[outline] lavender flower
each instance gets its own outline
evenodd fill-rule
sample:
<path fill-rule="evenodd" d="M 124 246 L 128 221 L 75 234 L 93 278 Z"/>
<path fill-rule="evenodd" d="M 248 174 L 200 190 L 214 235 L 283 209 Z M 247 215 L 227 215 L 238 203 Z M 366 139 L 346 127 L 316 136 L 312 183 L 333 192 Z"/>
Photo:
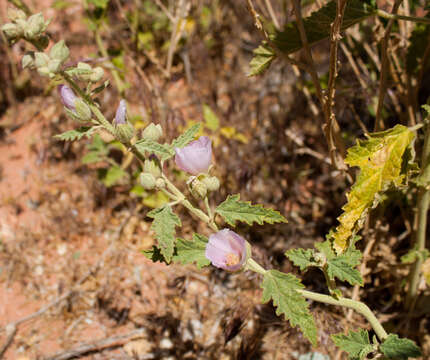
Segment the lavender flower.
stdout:
<path fill-rule="evenodd" d="M 117 108 L 115 117 L 114 121 L 114 125 L 126 124 L 126 103 L 124 99 L 122 99 L 119 104 L 118 108 Z"/>
<path fill-rule="evenodd" d="M 66 85 L 59 85 L 58 88 L 59 94 L 60 92 L 61 101 L 65 107 L 72 111 L 76 110 L 75 104 L 76 96 L 71 88 Z"/>
<path fill-rule="evenodd" d="M 175 156 L 175 161 L 178 167 L 183 170 L 193 175 L 197 175 L 201 173 L 206 173 L 208 170 L 211 163 L 212 154 L 211 141 L 207 136 L 203 136 L 198 139 L 192 142 L 188 145 L 182 148 L 175 148 L 176 155 Z"/>
<path fill-rule="evenodd" d="M 243 267 L 247 259 L 247 245 L 246 240 L 234 232 L 228 229 L 224 229 L 212 235 L 209 238 L 205 253 L 206 258 L 210 260 L 214 266 L 230 271 L 237 271 Z"/>

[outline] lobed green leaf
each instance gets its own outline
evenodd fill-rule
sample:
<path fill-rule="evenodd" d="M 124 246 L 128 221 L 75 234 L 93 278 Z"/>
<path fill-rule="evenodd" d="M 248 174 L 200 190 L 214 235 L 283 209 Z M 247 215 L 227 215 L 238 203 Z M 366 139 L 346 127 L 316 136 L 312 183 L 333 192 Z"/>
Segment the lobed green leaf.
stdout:
<path fill-rule="evenodd" d="M 342 281 L 346 281 L 352 285 L 356 285 L 357 284 L 361 286 L 363 285 L 363 279 L 359 271 L 354 267 L 357 265 L 355 262 L 351 262 L 351 258 L 344 254 L 342 254 L 332 259 L 327 261 L 327 273 L 330 279 L 333 280 L 337 278 Z"/>
<path fill-rule="evenodd" d="M 285 254 L 294 265 L 299 267 L 301 271 L 303 271 L 310 267 L 314 266 L 318 266 L 318 263 L 315 262 L 314 259 L 315 252 L 311 249 L 304 249 L 298 248 L 300 249 L 294 249 L 288 250 Z"/>
<path fill-rule="evenodd" d="M 163 161 L 168 159 L 175 155 L 175 152 L 169 145 L 165 144 L 159 144 L 159 143 L 152 140 L 144 139 L 143 139 L 136 142 L 135 146 L 140 152 L 144 152 L 153 153 L 161 158 Z"/>
<path fill-rule="evenodd" d="M 208 240 L 205 236 L 198 234 L 193 234 L 193 240 L 186 240 L 178 238 L 176 244 L 176 251 L 173 257 L 173 262 L 179 262 L 183 264 L 188 264 L 195 263 L 199 269 L 205 266 L 210 265 L 210 261 L 206 258 L 205 253 L 206 247 Z"/>
<path fill-rule="evenodd" d="M 197 134 L 200 128 L 200 124 L 198 123 L 192 126 L 176 139 L 172 142 L 171 146 L 173 149 L 176 148 L 182 148 L 186 146 L 189 143 L 194 140 L 195 135 Z"/>
<path fill-rule="evenodd" d="M 72 141 L 79 140 L 85 136 L 89 139 L 94 131 L 94 127 L 81 127 L 76 129 L 70 130 L 65 132 L 54 136 L 54 138 L 65 141 Z"/>
<path fill-rule="evenodd" d="M 366 356 L 374 350 L 373 345 L 370 343 L 368 331 L 361 329 L 355 332 L 351 330 L 347 335 L 341 334 L 337 334 L 331 335 L 331 337 L 336 346 L 348 353 L 351 360 L 362 360 L 366 358 Z"/>
<path fill-rule="evenodd" d="M 308 304 L 303 296 L 297 290 L 304 288 L 299 279 L 291 274 L 287 274 L 274 270 L 270 270 L 265 273 L 263 281 L 261 286 L 263 290 L 262 302 L 266 303 L 272 300 L 276 309 L 276 313 L 279 317 L 282 313 L 292 326 L 299 326 L 305 336 L 313 345 L 317 345 L 317 329 L 313 318 L 308 308 Z"/>
<path fill-rule="evenodd" d="M 253 76 L 261 74 L 269 67 L 272 62 L 276 57 L 275 53 L 268 45 L 264 43 L 257 48 L 252 51 L 254 55 L 250 62 L 250 71 L 248 76 Z"/>
<path fill-rule="evenodd" d="M 416 358 L 422 355 L 420 348 L 411 340 L 404 338 L 400 338 L 395 334 L 389 334 L 386 340 L 380 345 L 380 349 L 385 356 L 389 359 L 406 360 L 411 357 L 412 358 Z"/>
<path fill-rule="evenodd" d="M 253 205 L 249 202 L 240 201 L 240 194 L 229 195 L 225 201 L 218 206 L 214 211 L 222 217 L 230 226 L 235 226 L 237 220 L 251 225 L 255 222 L 261 225 L 265 222 L 270 224 L 284 222 L 288 222 L 279 212 L 272 209 L 267 209 L 260 205 Z"/>
<path fill-rule="evenodd" d="M 170 262 L 174 253 L 176 240 L 175 233 L 175 226 L 181 226 L 181 222 L 177 215 L 173 213 L 171 206 L 167 205 L 165 206 L 151 211 L 146 215 L 154 219 L 151 228 L 155 233 L 155 237 L 156 237 L 161 254 L 163 255 L 167 263 L 171 263 Z"/>

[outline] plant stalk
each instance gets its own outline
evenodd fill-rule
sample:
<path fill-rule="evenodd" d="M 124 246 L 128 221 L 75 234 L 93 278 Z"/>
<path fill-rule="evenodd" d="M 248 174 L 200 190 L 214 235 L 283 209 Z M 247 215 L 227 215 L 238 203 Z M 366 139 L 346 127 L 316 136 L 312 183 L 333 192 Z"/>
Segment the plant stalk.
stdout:
<path fill-rule="evenodd" d="M 376 9 L 376 15 L 386 19 L 401 20 L 411 21 L 413 22 L 430 24 L 430 18 L 420 17 L 409 16 L 397 14 L 391 14 L 380 9 Z"/>

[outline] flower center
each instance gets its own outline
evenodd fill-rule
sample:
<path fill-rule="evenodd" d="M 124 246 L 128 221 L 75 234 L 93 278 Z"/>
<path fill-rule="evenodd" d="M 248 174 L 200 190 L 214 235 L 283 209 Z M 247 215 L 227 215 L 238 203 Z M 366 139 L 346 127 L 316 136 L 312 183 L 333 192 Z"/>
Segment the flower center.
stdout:
<path fill-rule="evenodd" d="M 225 257 L 226 257 L 226 265 L 228 266 L 232 266 L 236 265 L 240 263 L 240 258 L 237 254 L 233 253 L 227 253 Z"/>

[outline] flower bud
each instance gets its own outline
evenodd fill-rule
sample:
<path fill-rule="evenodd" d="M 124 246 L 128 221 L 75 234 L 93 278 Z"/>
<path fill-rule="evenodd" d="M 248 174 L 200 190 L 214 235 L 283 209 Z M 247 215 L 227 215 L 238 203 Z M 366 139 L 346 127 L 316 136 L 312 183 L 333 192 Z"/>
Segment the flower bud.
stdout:
<path fill-rule="evenodd" d="M 151 159 L 152 158 L 145 160 L 144 165 L 144 171 L 148 173 L 151 173 L 155 178 L 159 178 L 161 174 L 161 170 L 159 164 L 157 160 L 153 158 Z"/>
<path fill-rule="evenodd" d="M 211 235 L 206 246 L 205 257 L 211 261 L 212 265 L 225 270 L 233 272 L 242 269 L 245 265 L 250 253 L 246 240 L 234 232 L 228 229 L 224 229 Z"/>
<path fill-rule="evenodd" d="M 37 69 L 38 73 L 42 76 L 50 76 L 51 72 L 48 67 L 49 66 L 41 66 L 43 67 L 38 67 Z"/>
<path fill-rule="evenodd" d="M 151 190 L 155 188 L 156 186 L 156 181 L 153 175 L 149 173 L 145 173 L 145 172 L 140 174 L 140 182 L 143 187 L 147 190 Z"/>
<path fill-rule="evenodd" d="M 104 74 L 104 72 L 103 68 L 99 67 L 95 67 L 97 68 L 94 68 L 92 73 L 90 76 L 89 80 L 94 83 L 98 82 L 99 81 L 103 78 Z"/>
<path fill-rule="evenodd" d="M 119 104 L 117 108 L 115 117 L 113 123 L 116 126 L 122 124 L 126 124 L 127 122 L 127 112 L 126 103 L 124 99 L 122 99 Z"/>
<path fill-rule="evenodd" d="M 65 44 L 64 40 L 62 40 L 53 45 L 49 53 L 50 58 L 59 61 L 61 65 L 62 64 L 68 59 L 70 52 L 68 48 Z"/>
<path fill-rule="evenodd" d="M 35 67 L 35 62 L 33 53 L 28 53 L 24 55 L 22 59 L 22 67 L 23 69 L 27 68 L 34 69 Z"/>
<path fill-rule="evenodd" d="M 175 156 L 175 162 L 178 167 L 183 170 L 193 175 L 197 175 L 201 173 L 207 173 L 208 170 L 211 164 L 212 154 L 211 141 L 207 136 L 203 136 L 198 139 L 192 142 L 188 145 L 182 148 L 175 148 L 176 155 Z"/>
<path fill-rule="evenodd" d="M 158 141 L 161 136 L 163 135 L 163 131 L 161 125 L 159 124 L 155 125 L 153 122 L 146 127 L 142 133 L 142 138 L 147 140 Z"/>
<path fill-rule="evenodd" d="M 14 40 L 20 38 L 23 34 L 22 28 L 18 26 L 18 25 L 10 23 L 5 23 L 1 28 L 5 35 L 8 40 Z"/>
<path fill-rule="evenodd" d="M 61 101 L 65 107 L 73 111 L 75 111 L 75 104 L 76 96 L 72 89 L 66 85 L 60 85 L 59 84 L 58 89 L 60 96 Z"/>
<path fill-rule="evenodd" d="M 91 120 L 92 116 L 92 113 L 90 108 L 86 103 L 86 102 L 79 98 L 76 98 L 74 102 L 75 110 L 75 116 L 80 120 L 84 122 Z"/>
<path fill-rule="evenodd" d="M 41 52 L 36 52 L 35 55 L 35 66 L 38 68 L 43 67 L 47 67 L 50 59 L 49 58 L 45 53 Z"/>
<path fill-rule="evenodd" d="M 48 63 L 48 66 L 47 66 L 50 72 L 56 74 L 54 73 L 58 73 L 61 68 L 61 64 L 60 60 L 54 59 L 50 59 Z"/>
<path fill-rule="evenodd" d="M 193 196 L 198 199 L 202 199 L 206 197 L 207 193 L 207 186 L 201 181 L 197 178 L 196 178 L 191 182 L 190 186 L 190 190 Z"/>
<path fill-rule="evenodd" d="M 13 22 L 15 22 L 18 20 L 26 20 L 27 17 L 24 11 L 11 7 L 9 7 L 7 11 L 7 15 L 9 19 Z"/>
<path fill-rule="evenodd" d="M 122 143 L 126 144 L 130 142 L 134 135 L 134 127 L 129 123 L 125 123 L 127 124 L 120 124 L 116 126 L 115 127 L 115 135 L 118 140 Z"/>
<path fill-rule="evenodd" d="M 27 21 L 27 24 L 24 30 L 24 35 L 26 39 L 31 40 L 32 40 L 39 36 L 43 32 L 45 31 L 47 26 L 49 23 L 49 21 L 45 22 L 42 12 L 29 17 Z"/>
<path fill-rule="evenodd" d="M 219 179 L 217 177 L 213 176 L 212 177 L 206 176 L 201 180 L 206 186 L 208 191 L 211 192 L 216 191 L 219 189 L 220 185 Z"/>

